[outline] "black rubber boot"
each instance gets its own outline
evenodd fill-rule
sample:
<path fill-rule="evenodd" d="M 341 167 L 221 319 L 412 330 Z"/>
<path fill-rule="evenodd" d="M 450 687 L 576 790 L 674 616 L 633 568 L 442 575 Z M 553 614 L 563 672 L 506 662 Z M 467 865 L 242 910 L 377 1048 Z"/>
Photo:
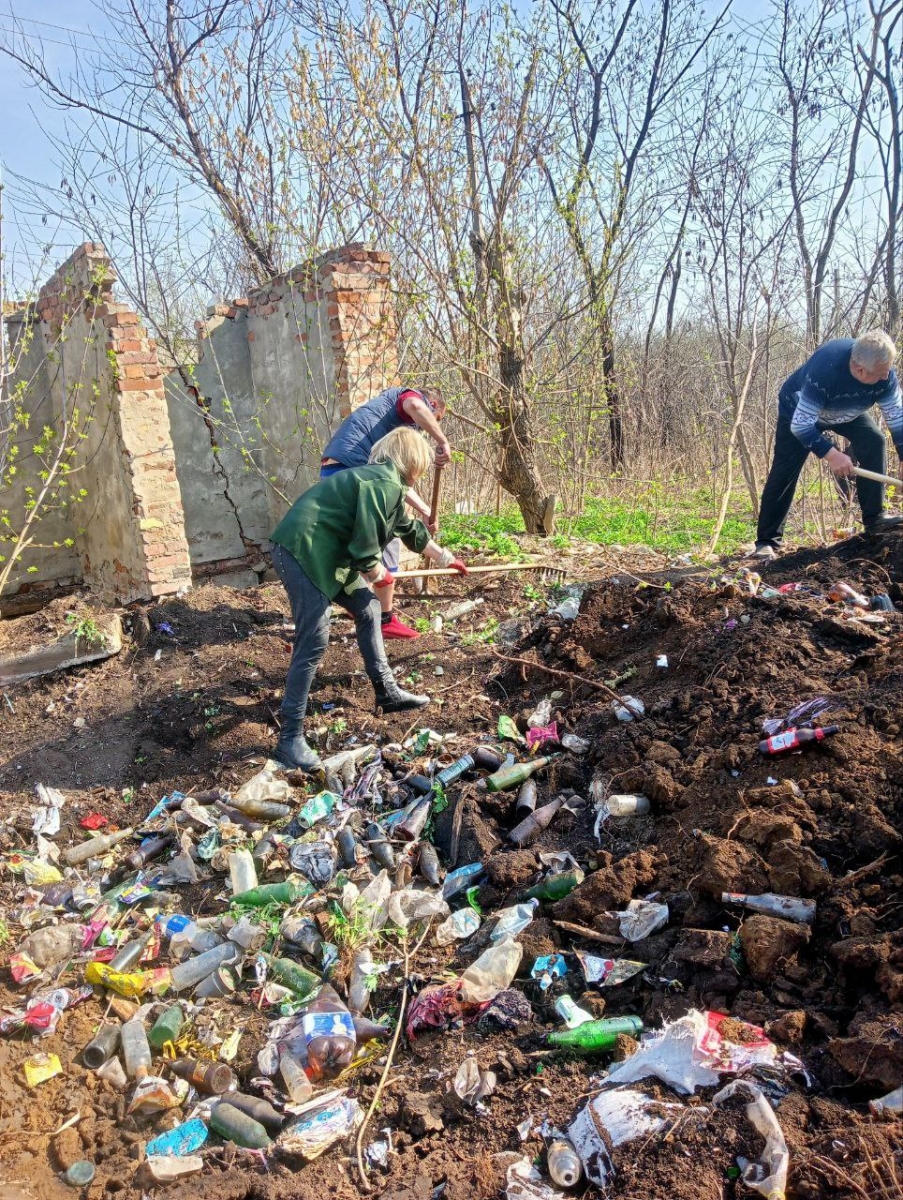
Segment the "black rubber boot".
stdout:
<path fill-rule="evenodd" d="M 871 519 L 864 524 L 864 529 L 867 534 L 880 534 L 903 527 L 903 516 L 886 514 L 882 513 L 877 517 Z"/>
<path fill-rule="evenodd" d="M 277 745 L 272 756 L 275 760 L 289 768 L 306 771 L 311 774 L 323 771 L 323 764 L 317 753 L 305 740 L 300 722 L 296 725 L 283 725 Z"/>
<path fill-rule="evenodd" d="M 376 707 L 386 714 L 422 708 L 429 704 L 432 700 L 429 696 L 410 693 L 400 688 L 393 680 L 389 683 L 374 683 Z"/>

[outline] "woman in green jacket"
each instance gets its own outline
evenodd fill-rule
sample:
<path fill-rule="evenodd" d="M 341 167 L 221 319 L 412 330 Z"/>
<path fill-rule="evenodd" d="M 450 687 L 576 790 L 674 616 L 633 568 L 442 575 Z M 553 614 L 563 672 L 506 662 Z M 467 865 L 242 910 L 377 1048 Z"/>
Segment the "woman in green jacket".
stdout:
<path fill-rule="evenodd" d="M 330 605 L 337 602 L 353 616 L 367 673 L 375 689 L 377 707 L 387 714 L 428 705 L 430 697 L 406 692 L 399 687 L 387 660 L 380 629 L 381 605 L 374 590 L 393 581 L 381 560 L 383 548 L 395 537 L 440 565 L 468 574 L 465 564 L 432 540 L 425 526 L 407 514 L 405 500 L 408 490 L 432 465 L 432 454 L 424 439 L 410 428 L 396 428 L 373 446 L 368 465 L 342 471 L 312 486 L 295 503 L 272 534 L 272 562 L 289 595 L 295 624 L 294 646 L 281 709 L 281 731 L 274 757 L 287 766 L 312 772 L 322 769 L 320 759 L 302 736 L 310 686 L 328 644 Z"/>

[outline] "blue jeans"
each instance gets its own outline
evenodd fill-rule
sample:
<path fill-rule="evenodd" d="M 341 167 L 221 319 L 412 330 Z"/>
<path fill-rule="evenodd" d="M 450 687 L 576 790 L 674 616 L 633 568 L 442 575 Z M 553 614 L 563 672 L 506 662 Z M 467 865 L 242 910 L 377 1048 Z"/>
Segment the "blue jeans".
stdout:
<path fill-rule="evenodd" d="M 283 730 L 300 725 L 306 713 L 309 691 L 318 666 L 325 652 L 329 638 L 329 614 L 332 601 L 314 585 L 297 560 L 281 545 L 275 544 L 271 553 L 272 563 L 289 596 L 295 627 L 292 657 L 287 676 L 281 711 Z M 335 599 L 355 620 L 357 640 L 364 660 L 366 672 L 374 685 L 384 687 L 395 681 L 385 653 L 381 630 L 381 605 L 370 587 L 362 586 L 349 593 L 341 591 Z"/>

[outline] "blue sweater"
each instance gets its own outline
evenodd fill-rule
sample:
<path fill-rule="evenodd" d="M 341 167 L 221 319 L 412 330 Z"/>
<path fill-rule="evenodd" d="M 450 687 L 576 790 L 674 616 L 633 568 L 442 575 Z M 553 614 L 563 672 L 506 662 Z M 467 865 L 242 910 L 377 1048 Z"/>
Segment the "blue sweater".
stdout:
<path fill-rule="evenodd" d="M 779 415 L 789 421 L 792 431 L 805 447 L 821 458 L 834 447 L 822 430 L 847 423 L 864 413 L 875 403 L 879 404 L 899 455 L 903 460 L 903 401 L 896 373 L 892 370 L 887 379 L 871 385 L 859 382 L 850 372 L 850 357 L 854 341 L 847 338 L 831 340 L 819 347 L 809 359 L 785 381 L 779 392 Z"/>

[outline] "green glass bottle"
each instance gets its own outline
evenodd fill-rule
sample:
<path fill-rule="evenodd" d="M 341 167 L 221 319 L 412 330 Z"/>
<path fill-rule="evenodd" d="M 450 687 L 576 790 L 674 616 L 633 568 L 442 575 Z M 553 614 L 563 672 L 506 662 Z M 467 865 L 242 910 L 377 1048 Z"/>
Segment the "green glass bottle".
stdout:
<path fill-rule="evenodd" d="M 243 1111 L 225 1101 L 217 1104 L 210 1116 L 210 1127 L 223 1138 L 243 1147 L 253 1149 L 266 1149 L 270 1147 L 271 1141 L 263 1125 Z"/>
<path fill-rule="evenodd" d="M 270 974 L 280 983 L 289 988 L 302 998 L 306 997 L 322 986 L 322 979 L 314 973 L 306 969 L 300 964 L 290 959 L 274 956 L 264 952 L 260 952 L 260 956 L 266 963 Z"/>
<path fill-rule="evenodd" d="M 558 873 L 541 882 L 523 893 L 523 899 L 535 899 L 547 901 L 556 901 L 565 897 L 577 887 L 584 880 L 584 873 L 578 870 Z"/>
<path fill-rule="evenodd" d="M 642 1031 L 643 1023 L 639 1017 L 627 1016 L 628 1017 L 610 1018 L 586 1022 L 572 1030 L 553 1031 L 546 1036 L 546 1042 L 550 1046 L 580 1050 L 590 1053 L 611 1049 L 615 1044 L 619 1035 L 626 1034 L 635 1037 Z"/>
<path fill-rule="evenodd" d="M 148 1033 L 148 1040 L 152 1048 L 159 1051 L 168 1043 L 175 1043 L 181 1030 L 184 1020 L 184 1014 L 180 1005 L 176 1004 L 169 1007 L 161 1014 Z"/>
<path fill-rule="evenodd" d="M 544 767 L 551 761 L 550 757 L 540 757 L 531 761 L 516 763 L 509 767 L 502 767 L 493 774 L 488 776 L 485 781 L 487 789 L 491 792 L 506 790 L 519 786 L 532 775 Z"/>
<path fill-rule="evenodd" d="M 290 904 L 311 894 L 315 889 L 308 883 L 285 882 L 264 884 L 237 894 L 232 897 L 234 903 L 255 907 L 263 907 L 273 903 Z"/>

